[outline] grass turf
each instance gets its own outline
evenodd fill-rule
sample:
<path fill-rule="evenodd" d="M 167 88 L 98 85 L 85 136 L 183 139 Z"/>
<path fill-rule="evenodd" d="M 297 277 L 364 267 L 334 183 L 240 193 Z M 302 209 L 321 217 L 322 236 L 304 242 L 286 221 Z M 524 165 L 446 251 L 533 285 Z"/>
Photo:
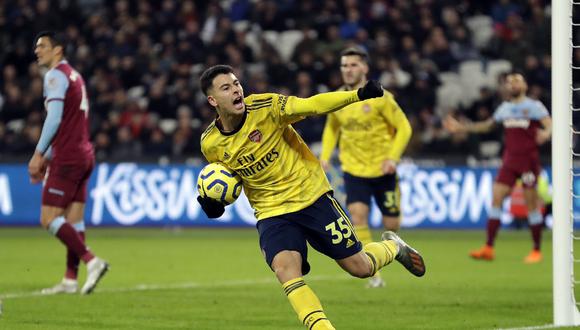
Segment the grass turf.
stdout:
<path fill-rule="evenodd" d="M 265 264 L 258 247 L 256 230 L 250 229 L 88 229 L 88 242 L 91 249 L 111 263 L 111 270 L 92 295 L 36 296 L 33 292 L 56 283 L 64 272 L 64 247 L 43 230 L 28 228 L 0 228 L 0 295 L 3 299 L 3 313 L 0 317 L 0 329 L 302 329 L 279 285 Z M 496 260 L 492 262 L 476 262 L 467 257 L 468 250 L 481 246 L 484 231 L 439 231 L 403 230 L 401 236 L 422 252 L 427 264 L 427 272 L 424 278 L 415 278 L 395 262 L 382 271 L 388 287 L 381 289 L 365 289 L 365 280 L 350 278 L 332 261 L 311 249 L 309 258 L 313 271 L 304 278 L 321 300 L 328 316 L 337 329 L 488 329 L 545 325 L 552 323 L 552 284 L 551 231 L 544 232 L 544 262 L 534 265 L 524 265 L 522 259 L 529 251 L 531 244 L 528 231 L 502 230 L 497 242 Z M 81 268 L 81 282 L 84 278 L 84 267 Z"/>

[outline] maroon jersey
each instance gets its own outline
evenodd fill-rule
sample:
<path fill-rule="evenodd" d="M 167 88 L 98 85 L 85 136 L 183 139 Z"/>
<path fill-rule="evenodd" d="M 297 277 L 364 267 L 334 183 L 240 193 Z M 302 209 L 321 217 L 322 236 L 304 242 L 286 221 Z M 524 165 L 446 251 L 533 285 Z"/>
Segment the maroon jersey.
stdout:
<path fill-rule="evenodd" d="M 536 140 L 537 131 L 540 126 L 540 120 L 549 115 L 547 110 L 541 102 L 526 97 L 522 102 L 517 103 L 509 102 L 503 102 L 498 108 L 494 114 L 494 120 L 504 125 L 504 141 L 505 145 L 503 157 L 505 162 L 515 158 L 519 159 L 524 158 L 539 158 L 539 149 Z"/>
<path fill-rule="evenodd" d="M 503 163 L 495 180 L 509 186 L 513 186 L 518 178 L 521 178 L 525 187 L 532 187 L 536 185 L 540 170 L 539 149 L 536 140 L 537 131 L 541 124 L 540 120 L 549 115 L 547 110 L 541 102 L 533 100 L 529 98 L 525 98 L 522 102 L 517 103 L 509 102 L 503 102 L 498 108 L 494 114 L 494 119 L 499 123 L 503 124 L 504 128 L 504 140 L 505 146 L 503 156 Z"/>
<path fill-rule="evenodd" d="M 89 105 L 84 81 L 81 75 L 69 65 L 66 61 L 62 61 L 54 68 L 49 71 L 45 78 L 45 104 L 57 100 L 63 101 L 63 114 L 59 128 L 51 143 L 52 149 L 52 157 L 51 164 L 66 164 L 85 163 L 89 160 L 95 159 L 92 145 L 89 139 L 89 129 L 88 125 Z M 50 74 L 52 70 L 57 70 L 63 73 L 66 80 L 62 75 L 54 73 Z"/>

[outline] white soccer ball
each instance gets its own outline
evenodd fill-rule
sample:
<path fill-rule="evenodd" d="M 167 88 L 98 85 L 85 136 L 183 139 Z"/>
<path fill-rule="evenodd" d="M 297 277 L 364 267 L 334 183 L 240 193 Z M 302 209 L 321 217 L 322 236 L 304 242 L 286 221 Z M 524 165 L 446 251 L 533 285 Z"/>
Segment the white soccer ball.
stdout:
<path fill-rule="evenodd" d="M 240 176 L 230 169 L 220 163 L 210 163 L 202 169 L 198 177 L 197 184 L 197 188 L 200 196 L 210 198 L 221 202 L 225 205 L 228 205 L 234 202 L 239 196 L 242 190 L 242 181 Z"/>

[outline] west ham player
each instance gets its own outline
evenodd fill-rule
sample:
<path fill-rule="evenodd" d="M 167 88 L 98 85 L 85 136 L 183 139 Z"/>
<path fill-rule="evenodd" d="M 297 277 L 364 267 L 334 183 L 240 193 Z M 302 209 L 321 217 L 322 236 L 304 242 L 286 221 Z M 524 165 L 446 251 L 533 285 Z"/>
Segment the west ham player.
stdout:
<path fill-rule="evenodd" d="M 47 114 L 37 147 L 28 165 L 30 180 L 34 185 L 45 179 L 42 193 L 41 224 L 60 240 L 67 248 L 67 268 L 63 280 L 55 286 L 41 291 L 46 294 L 77 292 L 77 279 L 78 267 L 81 259 L 87 266 L 87 278 L 80 292 L 85 295 L 91 293 L 108 268 L 108 263 L 92 254 L 84 243 L 85 231 L 83 217 L 87 192 L 87 184 L 94 165 L 93 149 L 89 140 L 88 123 L 89 106 L 84 81 L 80 74 L 71 67 L 64 58 L 64 43 L 60 36 L 53 32 L 42 32 L 35 38 L 35 52 L 38 64 L 49 69 L 44 78 L 44 95 Z"/>
<path fill-rule="evenodd" d="M 241 175 L 245 193 L 256 214 L 261 249 L 267 263 L 274 272 L 299 319 L 309 330 L 334 329 L 324 312 L 320 301 L 303 279 L 310 269 L 307 259 L 307 242 L 315 249 L 333 259 L 346 271 L 355 277 L 368 278 L 395 259 L 401 263 L 416 276 L 424 276 L 425 265 L 421 256 L 401 240 L 395 233 L 388 231 L 384 233 L 381 241 L 367 244 L 363 247 L 357 238 L 349 218 L 332 195 L 331 187 L 317 159 L 291 125 L 305 116 L 328 113 L 358 101 L 383 96 L 383 91 L 379 84 L 371 81 L 356 90 L 325 93 L 306 98 L 268 93 L 251 95 L 244 98 L 243 89 L 230 66 L 218 65 L 206 70 L 201 77 L 201 87 L 211 106 L 215 107 L 218 117 L 202 135 L 201 149 L 208 162 L 221 162 Z M 219 217 L 224 211 L 224 206 L 214 200 L 199 197 L 199 201 L 208 217 Z"/>
<path fill-rule="evenodd" d="M 492 207 L 487 224 L 487 243 L 479 249 L 471 252 L 470 256 L 476 259 L 493 260 L 495 256 L 493 247 L 500 225 L 501 208 L 503 200 L 508 196 L 517 179 L 520 178 L 524 186 L 524 195 L 528 212 L 528 219 L 533 241 L 533 248 L 523 261 L 527 263 L 536 263 L 542 260 L 540 249 L 542 225 L 542 216 L 538 208 L 537 178 L 540 172 L 539 146 L 550 140 L 552 127 L 550 115 L 544 105 L 539 101 L 531 99 L 526 96 L 527 84 L 523 76 L 518 73 L 511 73 L 506 78 L 506 86 L 510 94 L 510 99 L 502 103 L 495 112 L 492 118 L 484 121 L 466 124 L 460 123 L 450 116 L 445 119 L 444 124 L 450 132 L 467 132 L 478 133 L 490 131 L 498 122 L 504 125 L 504 144 L 503 163 L 494 182 Z"/>

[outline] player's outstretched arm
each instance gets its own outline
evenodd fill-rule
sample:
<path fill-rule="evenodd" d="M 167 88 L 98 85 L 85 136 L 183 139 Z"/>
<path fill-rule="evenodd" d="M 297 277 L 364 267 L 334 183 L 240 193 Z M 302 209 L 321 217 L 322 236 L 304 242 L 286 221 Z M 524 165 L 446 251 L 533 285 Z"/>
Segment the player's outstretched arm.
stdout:
<path fill-rule="evenodd" d="M 287 106 L 285 110 L 288 115 L 299 115 L 306 116 L 311 115 L 324 114 L 336 111 L 352 103 L 371 98 L 382 97 L 384 92 L 381 86 L 378 82 L 371 80 L 364 86 L 355 91 L 342 91 L 330 92 L 318 94 L 308 98 L 289 97 Z"/>
<path fill-rule="evenodd" d="M 320 162 L 325 172 L 330 169 L 330 161 L 333 152 L 338 141 L 340 125 L 335 115 L 329 114 L 326 119 L 326 121 L 322 136 L 322 148 L 320 156 Z"/>
<path fill-rule="evenodd" d="M 458 121 L 450 115 L 447 115 L 443 122 L 443 127 L 451 133 L 484 133 L 490 131 L 495 125 L 495 120 L 492 118 L 487 119 L 487 120 L 469 123 L 462 123 Z"/>

